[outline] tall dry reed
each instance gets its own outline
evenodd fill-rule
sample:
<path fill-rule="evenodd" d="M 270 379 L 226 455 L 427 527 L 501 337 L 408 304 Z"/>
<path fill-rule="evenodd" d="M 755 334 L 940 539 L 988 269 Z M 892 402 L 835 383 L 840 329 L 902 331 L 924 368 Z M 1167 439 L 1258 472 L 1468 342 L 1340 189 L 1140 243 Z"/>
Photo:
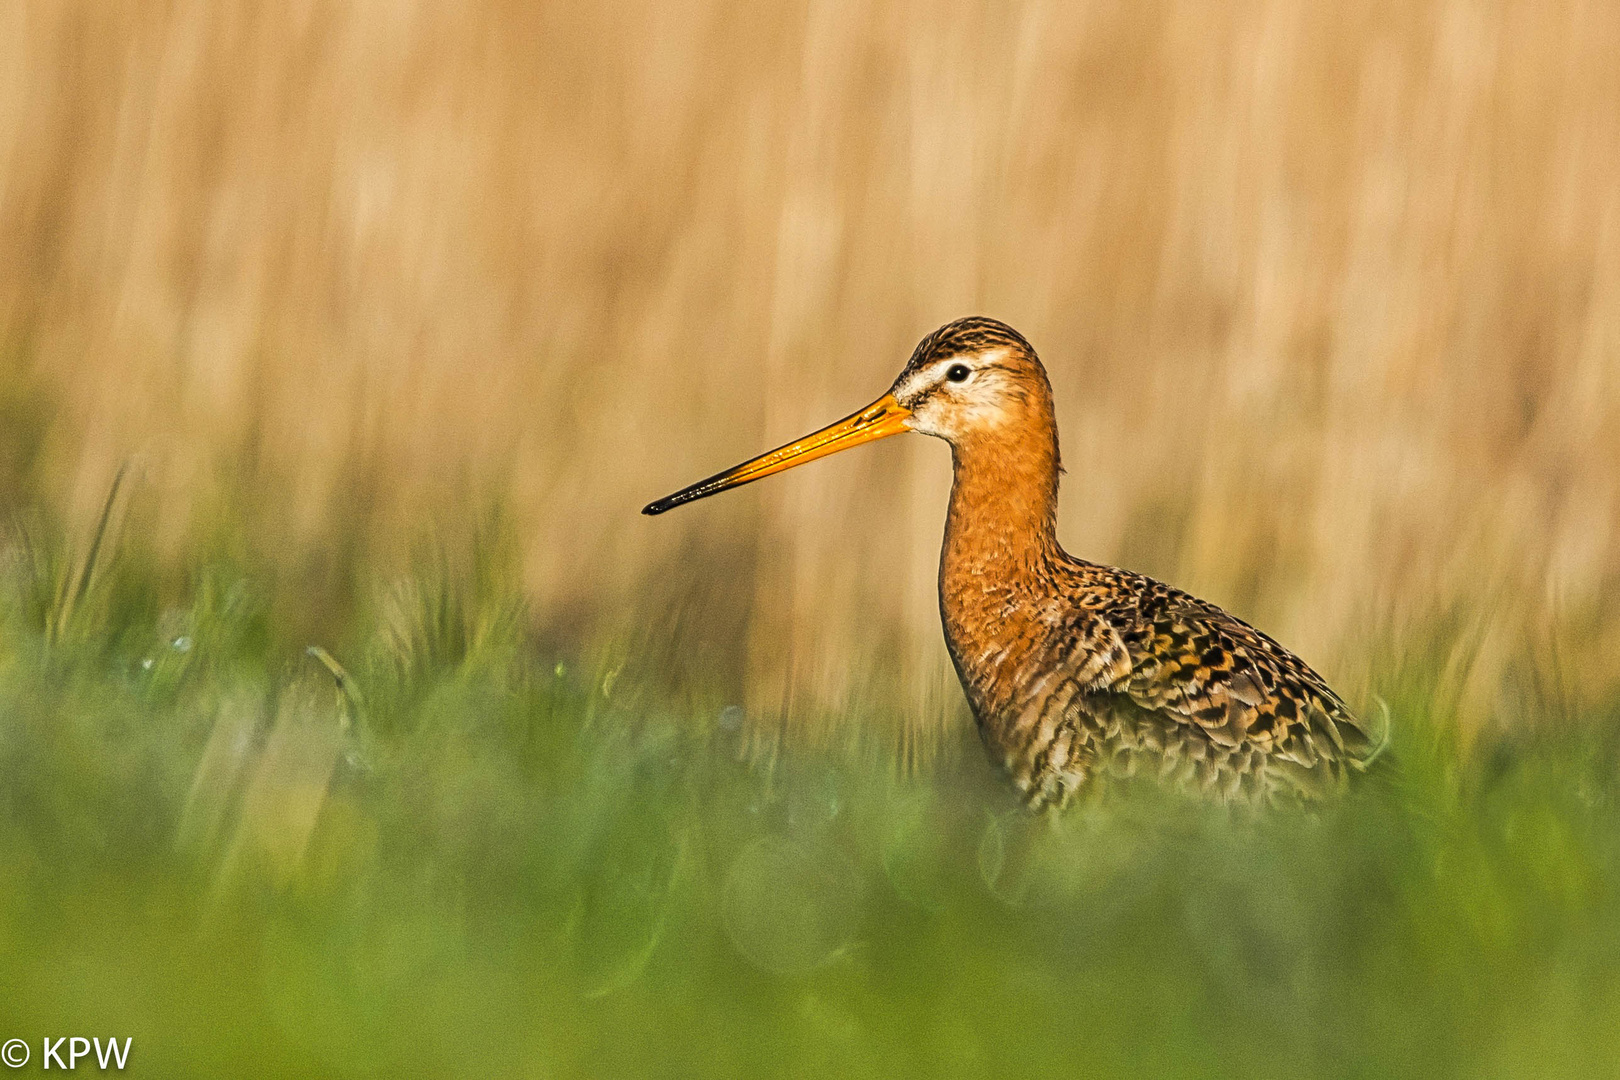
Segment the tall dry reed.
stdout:
<path fill-rule="evenodd" d="M 221 501 L 251 516 L 269 551 L 315 583 L 341 578 L 333 545 L 388 557 L 421 522 L 493 500 L 510 504 L 537 617 L 588 630 L 636 605 L 706 611 L 690 638 L 740 633 L 746 691 L 757 712 L 865 693 L 876 655 L 927 713 L 954 707 L 936 624 L 932 579 L 949 472 L 944 447 L 921 439 L 881 446 L 655 521 L 636 516 L 642 502 L 871 400 L 926 330 L 964 312 L 994 313 L 1026 331 L 1052 368 L 1068 469 L 1061 532 L 1073 552 L 1139 567 L 1235 607 L 1354 687 L 1362 646 L 1438 612 L 1462 608 L 1476 624 L 1472 692 L 1495 694 L 1515 643 L 1548 635 L 1579 686 L 1613 680 L 1620 629 L 1620 7 L 1553 0 L 1412 3 L 808 2 L 184 3 L 13 3 L 0 7 L 0 497 L 58 504 L 88 531 L 120 461 L 136 459 L 151 515 L 177 550 Z"/>

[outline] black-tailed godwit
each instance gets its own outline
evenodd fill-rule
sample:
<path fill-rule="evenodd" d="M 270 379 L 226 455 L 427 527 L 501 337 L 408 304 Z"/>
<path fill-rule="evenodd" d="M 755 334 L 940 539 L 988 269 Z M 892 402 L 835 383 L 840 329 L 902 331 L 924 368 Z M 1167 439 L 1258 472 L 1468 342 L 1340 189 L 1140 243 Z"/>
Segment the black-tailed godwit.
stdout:
<path fill-rule="evenodd" d="M 952 322 L 924 338 L 887 394 L 846 419 L 651 503 L 642 512 L 654 515 L 841 450 L 907 431 L 937 436 L 952 447 L 954 474 L 938 578 L 946 644 L 986 745 L 1032 806 L 1061 805 L 1096 775 L 1145 772 L 1222 797 L 1267 800 L 1280 793 L 1316 794 L 1342 785 L 1350 771 L 1364 769 L 1380 749 L 1365 726 L 1309 666 L 1265 634 L 1215 606 L 1146 576 L 1077 559 L 1061 549 L 1055 527 L 1060 461 L 1052 393 L 1045 369 L 1027 340 L 1003 322 L 977 317 Z"/>

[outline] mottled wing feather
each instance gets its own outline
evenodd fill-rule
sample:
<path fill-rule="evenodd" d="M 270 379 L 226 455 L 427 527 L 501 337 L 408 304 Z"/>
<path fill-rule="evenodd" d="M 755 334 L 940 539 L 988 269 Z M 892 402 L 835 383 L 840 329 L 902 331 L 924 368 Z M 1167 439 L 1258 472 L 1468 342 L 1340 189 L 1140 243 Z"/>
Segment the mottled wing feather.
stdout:
<path fill-rule="evenodd" d="M 1104 593 L 1110 601 L 1088 614 L 1110 630 L 1107 645 L 1070 658 L 1071 669 L 1080 674 L 1083 691 L 1073 705 L 1088 714 L 1100 751 L 1140 749 L 1159 756 L 1160 773 L 1207 788 L 1271 788 L 1277 780 L 1306 793 L 1340 784 L 1348 767 L 1361 767 L 1377 750 L 1360 721 L 1308 666 L 1266 635 L 1222 610 L 1146 577 L 1115 571 L 1119 576 Z M 1130 738 L 1109 738 L 1107 732 L 1124 728 L 1134 733 Z"/>

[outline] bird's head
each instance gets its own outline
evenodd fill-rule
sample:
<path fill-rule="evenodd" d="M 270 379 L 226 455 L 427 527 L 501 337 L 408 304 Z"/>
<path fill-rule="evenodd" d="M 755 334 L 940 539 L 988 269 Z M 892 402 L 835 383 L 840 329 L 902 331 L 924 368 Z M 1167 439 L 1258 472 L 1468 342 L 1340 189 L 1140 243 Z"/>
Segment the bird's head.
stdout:
<path fill-rule="evenodd" d="M 1052 400 L 1048 378 L 1032 347 L 1015 329 L 994 319 L 973 316 L 950 323 L 922 339 L 889 393 L 896 403 L 909 412 L 908 429 L 945 439 L 955 445 L 986 437 L 994 437 L 1011 429 L 1026 430 L 1032 422 L 1051 414 Z"/>
<path fill-rule="evenodd" d="M 1051 431 L 1052 397 L 1046 374 L 1029 343 L 1011 327 L 992 318 L 970 317 L 947 324 L 923 339 L 888 393 L 858 412 L 830 426 L 678 491 L 643 508 L 643 514 L 660 514 L 676 506 L 733 488 L 836 452 L 896 434 L 912 431 L 945 439 L 957 447 L 1014 433 L 1041 438 L 1040 428 Z M 1055 436 L 1052 440 L 1052 463 L 1055 459 Z"/>

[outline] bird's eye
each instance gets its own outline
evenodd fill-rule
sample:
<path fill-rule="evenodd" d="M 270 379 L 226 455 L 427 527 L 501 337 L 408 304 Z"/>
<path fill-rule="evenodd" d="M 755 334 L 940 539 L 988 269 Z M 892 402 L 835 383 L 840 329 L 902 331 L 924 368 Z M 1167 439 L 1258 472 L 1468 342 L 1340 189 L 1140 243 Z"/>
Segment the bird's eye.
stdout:
<path fill-rule="evenodd" d="M 966 365 L 958 363 L 951 366 L 946 373 L 946 378 L 950 381 L 959 383 L 965 381 L 969 376 L 970 370 Z"/>

